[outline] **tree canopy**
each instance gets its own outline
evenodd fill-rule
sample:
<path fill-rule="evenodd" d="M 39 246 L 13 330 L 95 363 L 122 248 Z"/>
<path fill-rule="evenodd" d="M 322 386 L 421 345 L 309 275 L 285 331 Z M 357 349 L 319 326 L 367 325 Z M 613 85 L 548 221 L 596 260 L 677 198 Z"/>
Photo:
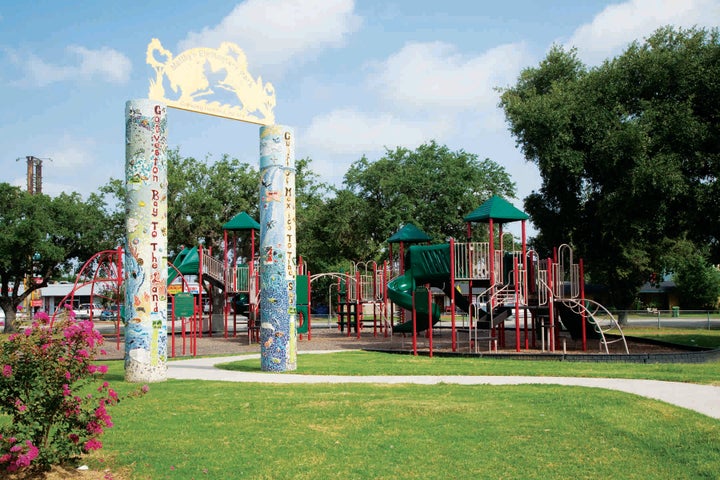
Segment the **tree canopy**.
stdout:
<path fill-rule="evenodd" d="M 431 141 L 413 151 L 402 147 L 388 152 L 381 158 L 373 162 L 364 157 L 354 163 L 346 174 L 342 188 L 331 187 L 321 181 L 312 170 L 312 159 L 303 158 L 296 161 L 296 210 L 298 253 L 317 271 L 328 271 L 356 261 L 380 260 L 385 248 L 385 241 L 405 223 L 414 222 L 440 242 L 450 236 L 464 238 L 465 232 L 463 217 L 495 193 L 508 198 L 514 195 L 515 185 L 502 167 L 488 159 L 479 160 L 477 155 L 461 151 L 452 151 Z M 179 150 L 171 150 L 168 156 L 168 240 L 170 251 L 182 245 L 194 245 L 201 239 L 219 253 L 222 246 L 222 225 L 242 210 L 256 219 L 258 214 L 259 172 L 253 167 L 225 155 L 214 163 L 181 156 Z M 124 200 L 123 181 L 111 180 L 103 189 L 104 193 Z"/>
<path fill-rule="evenodd" d="M 586 268 L 595 282 L 607 285 L 617 308 L 626 308 L 633 300 L 639 287 L 654 273 L 668 269 L 667 244 L 687 239 L 708 253 L 705 262 L 720 262 L 720 218 L 717 214 L 717 199 L 720 192 L 720 82 L 720 47 L 717 30 L 661 28 L 643 43 L 634 42 L 619 56 L 591 69 L 582 64 L 575 50 L 554 46 L 538 67 L 524 69 L 515 85 L 502 91 L 501 102 L 512 132 L 528 160 L 538 165 L 543 184 L 525 200 L 525 209 L 540 233 L 534 240 L 535 249 L 546 252 L 554 245 L 570 242 L 586 260 Z"/>
<path fill-rule="evenodd" d="M 298 252 L 315 272 L 340 271 L 359 261 L 384 260 L 386 240 L 405 224 L 413 223 L 440 242 L 450 237 L 465 238 L 465 223 L 462 218 L 493 195 L 514 197 L 515 186 L 504 168 L 489 159 L 480 160 L 477 155 L 429 142 L 413 150 L 402 148 L 388 151 L 376 162 L 363 157 L 354 163 L 345 176 L 342 187 L 329 187 L 311 169 L 312 159 L 306 158 L 296 160 L 296 209 Z M 62 195 L 54 199 L 46 196 L 30 196 L 5 184 L 0 192 L 0 204 L 6 206 L 1 219 L 13 228 L 4 229 L 0 245 L 0 273 L 4 287 L 0 303 L 15 307 L 23 298 L 9 298 L 7 285 L 23 281 L 38 265 L 27 262 L 36 251 L 42 259 L 44 284 L 72 259 L 83 262 L 99 251 L 123 243 L 125 229 L 125 186 L 123 180 L 112 179 L 84 203 L 78 194 Z M 242 211 L 257 219 L 258 213 L 259 172 L 256 168 L 226 155 L 215 161 L 183 157 L 177 149 L 168 151 L 168 247 L 170 255 L 178 253 L 181 245 L 196 245 L 201 242 L 219 255 L 223 245 L 222 225 Z M 249 242 L 241 240 L 242 256 L 249 256 Z"/>
<path fill-rule="evenodd" d="M 377 255 L 387 239 L 403 225 L 412 222 L 437 241 L 445 241 L 448 237 L 464 238 L 466 233 L 464 217 L 493 195 L 511 198 L 515 196 L 515 185 L 503 167 L 488 159 L 480 160 L 477 155 L 460 150 L 454 151 L 433 141 L 419 146 L 414 151 L 401 147 L 387 151 L 383 157 L 373 162 L 364 157 L 353 163 L 344 178 L 344 187 L 365 205 L 354 217 L 356 232 L 370 242 L 373 254 Z"/>
<path fill-rule="evenodd" d="M 0 231 L 0 305 L 6 316 L 5 332 L 14 331 L 15 309 L 35 290 L 47 285 L 48 279 L 56 277 L 64 270 L 70 268 L 73 261 L 89 259 L 95 252 L 116 247 L 116 233 L 109 221 L 99 197 L 92 195 L 88 201 L 83 201 L 78 193 L 62 194 L 53 198 L 43 194 L 31 194 L 6 183 L 0 183 L 0 223 L 3 227 Z M 25 285 L 24 292 L 20 293 L 20 285 Z"/>

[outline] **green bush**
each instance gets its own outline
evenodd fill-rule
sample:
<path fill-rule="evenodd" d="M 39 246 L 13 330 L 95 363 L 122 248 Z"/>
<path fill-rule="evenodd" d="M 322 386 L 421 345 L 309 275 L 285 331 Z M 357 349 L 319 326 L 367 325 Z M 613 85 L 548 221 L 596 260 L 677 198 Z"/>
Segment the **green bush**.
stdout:
<path fill-rule="evenodd" d="M 46 314 L 40 313 L 29 328 L 20 333 L 11 335 L 0 346 L 0 412 L 10 417 L 11 422 L 0 429 L 0 467 L 10 472 L 23 469 L 34 470 L 47 470 L 53 465 L 64 464 L 86 452 L 103 448 L 99 438 L 106 429 L 114 426 L 107 408 L 118 403 L 120 398 L 107 382 L 99 383 L 108 366 L 94 364 L 97 355 L 106 353 L 100 348 L 104 340 L 91 321 L 76 322 L 70 311 L 53 323 Z M 148 391 L 146 386 L 129 394 L 134 397 Z"/>

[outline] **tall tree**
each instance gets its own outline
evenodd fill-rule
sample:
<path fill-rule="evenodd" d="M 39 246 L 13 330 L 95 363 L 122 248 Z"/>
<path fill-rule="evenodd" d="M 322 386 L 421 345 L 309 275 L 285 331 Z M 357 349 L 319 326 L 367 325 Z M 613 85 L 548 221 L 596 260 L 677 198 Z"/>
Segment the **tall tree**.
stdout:
<path fill-rule="evenodd" d="M 707 248 L 699 248 L 691 241 L 684 239 L 669 241 L 664 245 L 662 258 L 666 273 L 671 273 L 677 289 L 680 306 L 686 309 L 716 309 L 720 300 L 720 269 L 708 262 Z"/>
<path fill-rule="evenodd" d="M 477 155 L 460 150 L 454 151 L 433 141 L 417 148 L 413 151 L 400 147 L 393 150 L 387 150 L 385 156 L 373 162 L 364 157 L 352 164 L 344 179 L 344 186 L 364 202 L 364 208 L 356 213 L 348 212 L 352 217 L 356 234 L 370 245 L 370 251 L 377 255 L 384 246 L 386 240 L 404 224 L 413 222 L 436 240 L 443 241 L 448 237 L 464 238 L 465 232 L 463 217 L 469 213 L 494 194 L 509 198 L 515 196 L 515 185 L 503 167 L 488 159 L 479 160 Z"/>
<path fill-rule="evenodd" d="M 176 253 L 180 245 L 194 245 L 201 241 L 207 246 L 219 252 L 222 245 L 222 225 L 238 213 L 245 211 L 252 217 L 257 218 L 258 208 L 259 174 L 256 168 L 224 154 L 218 161 L 199 161 L 191 157 L 182 157 L 177 149 L 168 151 L 168 243 L 170 251 Z"/>
<path fill-rule="evenodd" d="M 96 197 L 86 202 L 77 193 L 63 194 L 53 198 L 43 194 L 32 195 L 6 183 L 0 183 L 0 223 L 3 227 L 0 231 L 0 306 L 5 314 L 5 332 L 15 331 L 16 308 L 34 291 L 47 285 L 48 280 L 70 267 L 73 262 L 83 262 L 97 252 L 116 247 L 112 226 Z M 22 284 L 24 288 L 20 294 Z"/>
<path fill-rule="evenodd" d="M 587 269 L 594 281 L 607 284 L 616 307 L 627 308 L 652 272 L 662 270 L 662 244 L 685 237 L 710 249 L 712 262 L 720 260 L 720 221 L 716 212 L 720 166 L 720 85 L 716 80 L 720 71 L 720 47 L 717 30 L 678 30 L 668 27 L 659 30 L 643 43 L 634 42 L 623 54 L 591 70 L 582 65 L 574 51 L 554 46 L 538 67 L 523 70 L 516 85 L 503 91 L 501 102 L 512 132 L 528 160 L 538 165 L 542 178 L 542 188 L 525 199 L 525 209 L 540 232 L 534 244 L 541 251 L 563 242 L 571 242 L 586 259 Z"/>
<path fill-rule="evenodd" d="M 322 223 L 321 217 L 326 208 L 326 202 L 332 190 L 328 185 L 320 181 L 320 177 L 311 170 L 312 158 L 306 157 L 296 161 L 295 169 L 296 209 L 296 222 L 297 254 L 302 256 L 305 262 L 310 262 L 314 270 L 323 262 L 327 250 L 325 242 L 327 238 L 317 234 L 317 226 Z"/>

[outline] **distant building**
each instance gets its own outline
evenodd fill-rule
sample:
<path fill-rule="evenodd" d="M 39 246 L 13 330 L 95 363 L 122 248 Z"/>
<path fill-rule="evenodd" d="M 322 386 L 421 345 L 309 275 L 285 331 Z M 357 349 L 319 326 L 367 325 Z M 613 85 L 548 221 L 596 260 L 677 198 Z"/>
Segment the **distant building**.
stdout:
<path fill-rule="evenodd" d="M 663 310 L 669 310 L 675 306 L 679 306 L 679 297 L 677 293 L 677 287 L 672 279 L 672 275 L 665 275 L 659 284 L 646 283 L 641 288 L 638 294 L 641 303 L 644 308 Z"/>

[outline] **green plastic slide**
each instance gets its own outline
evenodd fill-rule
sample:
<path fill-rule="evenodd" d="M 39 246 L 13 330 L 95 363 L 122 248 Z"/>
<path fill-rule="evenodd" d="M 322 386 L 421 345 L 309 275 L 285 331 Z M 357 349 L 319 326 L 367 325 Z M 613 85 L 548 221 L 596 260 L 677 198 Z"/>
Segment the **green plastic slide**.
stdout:
<path fill-rule="evenodd" d="M 184 275 L 198 275 L 199 263 L 199 256 L 197 247 L 190 248 L 192 249 L 184 248 L 175 258 L 173 264 L 176 268 L 176 269 L 171 266 L 168 266 L 168 277 L 167 284 L 169 285 L 174 281 L 178 274 L 177 269 Z"/>
<path fill-rule="evenodd" d="M 429 310 L 428 305 L 428 291 L 424 286 L 425 284 L 436 285 L 441 285 L 450 281 L 450 248 L 448 244 L 425 246 L 411 246 L 408 250 L 406 259 L 406 271 L 404 275 L 395 278 L 388 283 L 388 296 L 395 304 L 412 311 L 413 303 L 413 289 L 415 293 L 416 329 L 420 332 L 428 329 L 431 321 L 433 325 L 440 320 L 441 308 L 433 303 Z M 393 332 L 405 333 L 413 331 L 412 320 L 393 326 Z"/>

